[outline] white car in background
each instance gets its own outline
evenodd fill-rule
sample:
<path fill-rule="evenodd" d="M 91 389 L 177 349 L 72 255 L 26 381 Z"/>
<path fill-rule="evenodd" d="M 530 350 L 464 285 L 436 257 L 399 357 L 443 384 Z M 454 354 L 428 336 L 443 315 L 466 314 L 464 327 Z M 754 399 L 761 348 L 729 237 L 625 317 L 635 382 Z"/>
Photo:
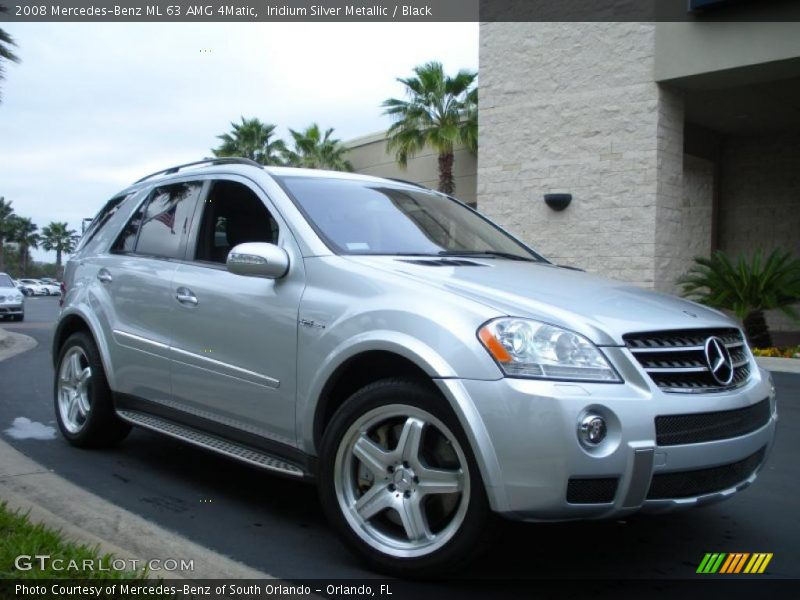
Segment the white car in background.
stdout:
<path fill-rule="evenodd" d="M 12 279 L 5 273 L 0 273 L 0 319 L 4 320 L 8 318 L 21 322 L 24 318 L 24 296 L 17 288 Z"/>
<path fill-rule="evenodd" d="M 44 287 L 48 295 L 60 295 L 61 293 L 60 285 L 58 282 L 46 281 L 40 280 L 40 284 Z"/>
<path fill-rule="evenodd" d="M 45 295 L 50 295 L 50 292 L 47 286 L 38 280 L 34 279 L 18 279 L 19 283 L 31 290 L 34 296 Z"/>

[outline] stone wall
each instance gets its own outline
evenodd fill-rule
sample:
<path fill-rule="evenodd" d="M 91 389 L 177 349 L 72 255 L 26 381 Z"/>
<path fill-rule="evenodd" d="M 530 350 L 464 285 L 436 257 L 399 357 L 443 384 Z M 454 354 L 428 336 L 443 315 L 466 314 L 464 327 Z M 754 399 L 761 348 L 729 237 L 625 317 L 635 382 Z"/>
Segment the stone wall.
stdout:
<path fill-rule="evenodd" d="M 481 210 L 557 263 L 570 264 L 647 287 L 656 287 L 656 278 L 675 271 L 670 260 L 656 268 L 656 252 L 669 259 L 669 242 L 656 236 L 658 195 L 670 187 L 670 202 L 680 202 L 681 140 L 669 138 L 676 134 L 683 107 L 677 97 L 669 107 L 662 108 L 664 92 L 653 80 L 654 25 L 645 23 L 572 23 L 568 28 L 558 23 L 483 23 L 480 34 L 480 150 L 478 168 L 478 203 Z M 573 202 L 564 212 L 553 212 L 543 201 L 544 192 L 571 192 Z M 659 175 L 660 162 L 670 161 L 669 175 Z M 671 219 L 675 218 L 667 202 L 659 209 Z"/>

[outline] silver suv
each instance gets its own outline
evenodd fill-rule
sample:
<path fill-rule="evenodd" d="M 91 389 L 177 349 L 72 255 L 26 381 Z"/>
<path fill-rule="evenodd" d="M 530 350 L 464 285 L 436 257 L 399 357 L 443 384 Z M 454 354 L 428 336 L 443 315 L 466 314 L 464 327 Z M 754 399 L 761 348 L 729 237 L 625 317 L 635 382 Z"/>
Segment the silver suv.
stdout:
<path fill-rule="evenodd" d="M 445 195 L 407 183 L 352 174 L 260 166 L 242 159 L 220 159 L 170 168 L 140 180 L 105 204 L 66 267 L 63 304 L 53 342 L 55 410 L 62 434 L 75 446 L 101 446 L 120 442 L 134 425 L 152 430 L 286 477 L 317 481 L 323 509 L 346 543 L 376 568 L 400 574 L 433 574 L 463 563 L 486 546 L 495 515 L 529 521 L 618 518 L 633 512 L 703 505 L 730 497 L 753 482 L 771 447 L 777 419 L 774 390 L 768 373 L 758 368 L 737 324 L 721 313 L 696 304 L 554 265 L 469 207 Z"/>

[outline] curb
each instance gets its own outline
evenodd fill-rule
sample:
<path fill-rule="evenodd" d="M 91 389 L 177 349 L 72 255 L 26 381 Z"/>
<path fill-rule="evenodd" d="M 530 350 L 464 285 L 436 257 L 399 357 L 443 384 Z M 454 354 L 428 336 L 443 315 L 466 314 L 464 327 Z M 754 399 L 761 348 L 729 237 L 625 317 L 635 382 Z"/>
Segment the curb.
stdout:
<path fill-rule="evenodd" d="M 157 559 L 163 561 L 169 559 L 193 561 L 194 570 L 150 571 L 153 577 L 169 579 L 182 578 L 205 579 L 267 579 L 272 577 L 184 538 L 111 503 L 62 478 L 18 451 L 4 441 L 0 441 L 0 500 L 6 501 L 9 508 L 28 512 L 31 522 L 44 524 L 60 531 L 66 538 L 78 543 L 98 546 L 101 554 L 110 553 L 119 558 L 139 561 L 140 566 Z"/>
<path fill-rule="evenodd" d="M 800 374 L 800 359 L 765 357 L 756 357 L 756 361 L 759 366 L 770 371 L 774 372 L 793 373 Z"/>

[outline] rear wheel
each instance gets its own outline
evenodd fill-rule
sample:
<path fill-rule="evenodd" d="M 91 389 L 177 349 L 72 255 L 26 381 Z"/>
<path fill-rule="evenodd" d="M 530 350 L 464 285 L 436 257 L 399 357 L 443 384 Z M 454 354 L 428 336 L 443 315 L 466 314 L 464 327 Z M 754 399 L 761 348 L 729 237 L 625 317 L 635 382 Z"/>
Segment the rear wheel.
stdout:
<path fill-rule="evenodd" d="M 351 548 L 377 569 L 395 574 L 428 577 L 442 575 L 473 558 L 486 547 L 493 530 L 489 523 L 492 517 L 480 475 L 467 440 L 451 409 L 435 391 L 413 381 L 390 379 L 371 384 L 353 395 L 337 412 L 325 433 L 320 454 L 320 492 L 325 513 Z"/>
<path fill-rule="evenodd" d="M 79 332 L 70 336 L 61 349 L 57 363 L 54 386 L 55 408 L 58 426 L 65 438 L 72 444 L 79 447 L 100 447 L 114 445 L 126 437 L 131 426 L 120 420 L 114 412 L 111 391 L 107 382 L 97 346 L 91 337 L 85 333 Z"/>

